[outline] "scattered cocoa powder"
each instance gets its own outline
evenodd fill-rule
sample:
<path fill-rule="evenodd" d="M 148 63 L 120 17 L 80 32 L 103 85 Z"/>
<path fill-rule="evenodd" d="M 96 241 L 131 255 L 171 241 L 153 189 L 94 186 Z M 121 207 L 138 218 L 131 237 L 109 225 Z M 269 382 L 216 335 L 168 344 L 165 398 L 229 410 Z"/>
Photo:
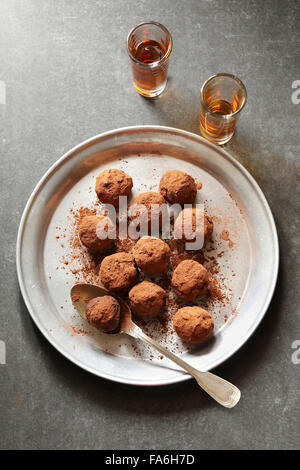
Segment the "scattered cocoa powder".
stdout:
<path fill-rule="evenodd" d="M 220 235 L 220 238 L 224 240 L 224 241 L 228 241 L 228 245 L 230 249 L 231 248 L 235 245 L 234 244 L 230 239 L 230 236 L 229 231 L 224 229 L 224 231 L 223 229 Z"/>
<path fill-rule="evenodd" d="M 224 293 L 223 287 L 221 283 L 218 279 L 214 278 L 215 279 L 210 279 L 209 284 L 208 291 L 209 289 L 210 298 L 213 300 L 217 300 L 223 303 L 227 303 L 231 302 L 229 296 Z"/>
<path fill-rule="evenodd" d="M 78 328 L 74 326 L 71 326 L 71 328 L 73 335 L 77 334 L 78 335 L 88 335 L 88 332 L 82 329 L 83 328 Z"/>

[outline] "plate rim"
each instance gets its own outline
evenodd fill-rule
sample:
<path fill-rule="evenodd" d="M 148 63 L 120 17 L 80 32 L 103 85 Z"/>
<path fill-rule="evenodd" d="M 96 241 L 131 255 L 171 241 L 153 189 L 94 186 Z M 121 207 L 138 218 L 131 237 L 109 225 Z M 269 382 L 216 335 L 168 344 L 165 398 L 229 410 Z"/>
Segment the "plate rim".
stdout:
<path fill-rule="evenodd" d="M 178 383 L 192 378 L 192 376 L 184 373 L 173 379 L 162 379 L 158 382 L 144 383 L 136 382 L 132 379 L 125 379 L 121 377 L 117 377 L 85 365 L 82 361 L 74 357 L 60 346 L 56 341 L 39 322 L 35 315 L 34 309 L 27 294 L 22 274 L 21 257 L 22 242 L 26 221 L 33 203 L 38 196 L 40 190 L 57 168 L 81 150 L 93 144 L 110 137 L 112 135 L 140 131 L 172 133 L 187 137 L 203 144 L 219 152 L 222 156 L 230 161 L 248 180 L 254 187 L 263 205 L 269 220 L 275 248 L 274 259 L 275 268 L 273 272 L 271 287 L 267 295 L 260 314 L 240 343 L 230 351 L 209 370 L 212 370 L 222 364 L 239 350 L 249 339 L 260 324 L 268 309 L 275 290 L 278 276 L 279 266 L 279 244 L 277 231 L 272 211 L 262 190 L 250 172 L 225 149 L 216 145 L 213 143 L 194 133 L 173 127 L 156 125 L 137 125 L 123 127 L 100 133 L 81 142 L 66 152 L 53 163 L 36 184 L 27 201 L 22 213 L 18 230 L 16 246 L 16 265 L 18 282 L 23 299 L 31 318 L 38 329 L 54 348 L 74 364 L 98 377 L 104 378 L 119 383 L 141 386 L 160 386 Z"/>

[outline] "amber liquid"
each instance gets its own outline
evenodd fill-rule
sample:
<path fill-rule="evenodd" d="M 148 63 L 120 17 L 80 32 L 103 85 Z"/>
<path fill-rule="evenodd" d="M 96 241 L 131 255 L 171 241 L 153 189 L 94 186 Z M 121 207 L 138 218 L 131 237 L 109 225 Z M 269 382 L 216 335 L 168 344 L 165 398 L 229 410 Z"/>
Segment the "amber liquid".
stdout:
<path fill-rule="evenodd" d="M 228 102 L 224 100 L 217 100 L 213 102 L 208 106 L 210 110 L 210 111 L 216 114 L 225 115 L 231 114 L 234 112 L 231 103 Z"/>
<path fill-rule="evenodd" d="M 133 74 L 135 85 L 138 90 L 143 90 L 147 95 L 147 91 L 157 90 L 166 82 L 168 70 L 168 59 L 165 61 L 152 67 L 147 67 L 147 65 L 161 60 L 165 56 L 166 52 L 164 45 L 153 40 L 144 40 L 135 47 L 131 48 L 131 52 L 134 57 L 139 63 L 135 62 L 132 62 Z"/>
<path fill-rule="evenodd" d="M 135 51 L 134 57 L 139 61 L 143 63 L 153 63 L 153 62 L 161 60 L 165 54 L 165 51 L 162 45 L 155 41 L 151 40 L 145 40 L 138 45 Z"/>
<path fill-rule="evenodd" d="M 207 136 L 213 139 L 225 139 L 233 134 L 236 124 L 236 117 L 231 115 L 240 108 L 242 104 L 238 96 L 233 96 L 232 102 L 225 101 L 208 95 L 205 98 L 205 103 L 210 112 L 207 111 L 204 106 L 201 106 L 200 113 L 201 126 Z"/>

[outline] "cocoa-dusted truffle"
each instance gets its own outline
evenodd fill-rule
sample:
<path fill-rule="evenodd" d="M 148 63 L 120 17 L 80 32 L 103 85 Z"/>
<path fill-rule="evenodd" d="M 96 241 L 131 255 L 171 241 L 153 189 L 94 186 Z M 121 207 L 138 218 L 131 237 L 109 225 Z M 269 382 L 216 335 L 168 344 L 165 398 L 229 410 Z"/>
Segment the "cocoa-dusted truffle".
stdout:
<path fill-rule="evenodd" d="M 168 266 L 171 254 L 171 251 L 168 245 L 162 240 L 157 238 L 151 237 L 142 237 L 136 244 L 133 252 L 133 256 L 139 268 L 149 274 L 155 274 L 163 272 Z"/>
<path fill-rule="evenodd" d="M 205 310 L 197 306 L 189 306 L 181 308 L 177 311 L 173 318 L 173 325 L 176 332 L 181 339 L 186 342 L 193 343 L 201 343 L 210 336 L 213 331 L 214 327 L 214 321 L 212 315 Z"/>
<path fill-rule="evenodd" d="M 208 272 L 203 265 L 193 260 L 184 260 L 177 266 L 173 273 L 171 283 L 174 290 L 177 295 L 181 298 L 187 301 L 192 301 L 199 295 L 203 294 L 207 290 L 208 286 L 209 277 Z"/>
<path fill-rule="evenodd" d="M 99 200 L 105 204 L 110 204 L 118 208 L 119 202 L 119 196 L 130 196 L 133 183 L 131 177 L 123 171 L 118 169 L 108 169 L 103 171 L 97 176 L 96 181 L 95 190 Z"/>
<path fill-rule="evenodd" d="M 118 328 L 120 321 L 120 306 L 118 302 L 114 297 L 107 295 L 94 298 L 87 303 L 86 310 L 86 318 L 89 323 L 96 328 L 101 331 L 106 333 L 114 330 Z"/>
<path fill-rule="evenodd" d="M 100 267 L 100 279 L 103 286 L 109 290 L 125 292 L 129 290 L 137 281 L 137 271 L 135 266 L 133 257 L 131 254 L 124 252 L 119 252 L 106 257 L 103 260 Z"/>
<path fill-rule="evenodd" d="M 201 210 L 200 208 L 186 208 L 181 211 L 178 216 L 175 222 L 174 229 L 174 234 L 177 239 L 180 239 L 185 242 L 194 242 L 196 238 L 202 235 L 204 242 L 208 240 L 211 236 L 213 231 L 213 222 L 206 212 Z"/>
<path fill-rule="evenodd" d="M 195 199 L 197 192 L 197 186 L 194 178 L 185 172 L 178 170 L 168 170 L 163 176 L 160 182 L 159 189 L 161 194 L 168 202 L 172 204 L 176 203 L 183 204 L 193 203 Z"/>
<path fill-rule="evenodd" d="M 157 315 L 162 311 L 165 305 L 166 299 L 166 294 L 164 290 L 159 286 L 153 283 L 147 281 L 143 281 L 132 288 L 129 293 L 129 298 L 132 309 L 139 315 L 146 317 L 149 317 Z"/>
<path fill-rule="evenodd" d="M 83 218 L 79 226 L 79 237 L 83 245 L 85 245 L 89 250 L 93 251 L 97 251 L 102 250 L 112 245 L 114 236 L 114 230 L 115 228 L 113 222 L 106 216 L 101 216 L 91 215 L 83 217 Z"/>
<path fill-rule="evenodd" d="M 154 221 L 161 229 L 162 225 L 162 215 L 167 209 L 164 198 L 157 192 L 151 191 L 139 194 L 132 202 L 130 209 L 130 217 L 132 221 L 138 217 L 147 223 L 142 224 L 146 226 L 148 222 L 148 231 L 152 230 L 151 229 L 151 222 L 154 228 Z M 145 207 L 136 207 L 140 205 Z"/>

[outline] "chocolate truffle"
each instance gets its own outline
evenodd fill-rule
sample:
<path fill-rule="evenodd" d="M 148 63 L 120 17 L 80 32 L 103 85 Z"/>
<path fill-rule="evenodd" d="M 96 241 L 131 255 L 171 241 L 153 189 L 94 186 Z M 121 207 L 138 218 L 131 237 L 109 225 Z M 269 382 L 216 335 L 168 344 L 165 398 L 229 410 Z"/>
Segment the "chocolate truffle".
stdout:
<path fill-rule="evenodd" d="M 137 271 L 135 266 L 133 257 L 131 254 L 124 252 L 119 252 L 106 257 L 103 260 L 100 267 L 100 279 L 103 286 L 109 290 L 114 291 L 121 291 L 125 292 L 129 290 L 137 281 Z"/>
<path fill-rule="evenodd" d="M 211 236 L 213 231 L 213 222 L 212 220 L 204 210 L 204 212 L 199 208 L 186 208 L 181 211 L 178 216 L 175 222 L 174 228 L 174 232 L 175 238 L 180 239 L 185 242 L 189 242 L 191 243 L 195 241 L 197 236 L 199 237 L 202 235 L 205 243 Z"/>
<path fill-rule="evenodd" d="M 130 290 L 129 295 L 130 304 L 135 313 L 141 316 L 148 317 L 154 316 L 159 314 L 163 309 L 165 305 L 166 299 L 166 294 L 164 290 L 159 286 L 153 283 L 147 281 L 143 281 L 135 286 Z"/>
<path fill-rule="evenodd" d="M 188 306 L 182 308 L 177 311 L 173 318 L 173 325 L 176 332 L 181 339 L 186 342 L 193 343 L 197 344 L 202 342 L 210 336 L 213 331 L 214 327 L 214 321 L 212 315 L 205 310 L 197 306 Z"/>
<path fill-rule="evenodd" d="M 79 237 L 83 245 L 85 245 L 89 250 L 93 251 L 97 251 L 102 250 L 112 245 L 114 236 L 114 230 L 115 228 L 113 222 L 109 218 L 105 216 L 100 216 L 92 215 L 90 216 L 85 216 L 80 223 L 79 228 Z M 107 238 L 102 238 L 104 234 Z"/>
<path fill-rule="evenodd" d="M 159 189 L 161 194 L 169 203 L 174 204 L 174 203 L 183 204 L 193 203 L 195 199 L 197 192 L 197 186 L 195 181 L 193 177 L 186 173 L 182 171 L 178 170 L 168 170 L 163 176 L 160 182 Z"/>
<path fill-rule="evenodd" d="M 103 171 L 97 176 L 96 181 L 95 190 L 98 197 L 99 201 L 105 204 L 110 204 L 114 206 L 114 207 L 118 207 L 119 203 L 119 196 L 125 196 L 130 197 L 131 191 L 133 185 L 132 178 L 127 174 L 121 170 L 117 169 L 108 169 Z"/>
<path fill-rule="evenodd" d="M 103 332 L 109 332 L 114 330 L 118 328 L 120 321 L 120 306 L 118 302 L 114 297 L 107 295 L 103 296 L 94 298 L 87 303 L 86 310 L 86 318 L 89 323 L 93 326 L 99 330 Z"/>
<path fill-rule="evenodd" d="M 171 254 L 171 251 L 168 245 L 162 240 L 157 238 L 151 237 L 142 237 L 136 244 L 133 252 L 133 256 L 139 268 L 149 274 L 155 274 L 163 272 L 168 266 Z"/>
<path fill-rule="evenodd" d="M 208 287 L 209 276 L 207 271 L 203 265 L 193 260 L 184 260 L 177 266 L 173 273 L 171 283 L 174 290 L 177 295 L 184 300 L 188 301 L 192 301 L 199 295 L 204 294 Z"/>
<path fill-rule="evenodd" d="M 157 192 L 151 191 L 139 194 L 132 202 L 130 209 L 130 216 L 131 220 L 138 218 L 146 221 L 145 225 L 147 229 L 147 222 L 148 224 L 148 231 L 152 230 L 151 229 L 151 222 L 154 228 L 154 222 L 158 223 L 159 228 L 163 227 L 162 226 L 162 216 L 163 212 L 167 210 L 164 198 Z M 143 205 L 144 208 L 135 207 L 138 205 Z"/>

